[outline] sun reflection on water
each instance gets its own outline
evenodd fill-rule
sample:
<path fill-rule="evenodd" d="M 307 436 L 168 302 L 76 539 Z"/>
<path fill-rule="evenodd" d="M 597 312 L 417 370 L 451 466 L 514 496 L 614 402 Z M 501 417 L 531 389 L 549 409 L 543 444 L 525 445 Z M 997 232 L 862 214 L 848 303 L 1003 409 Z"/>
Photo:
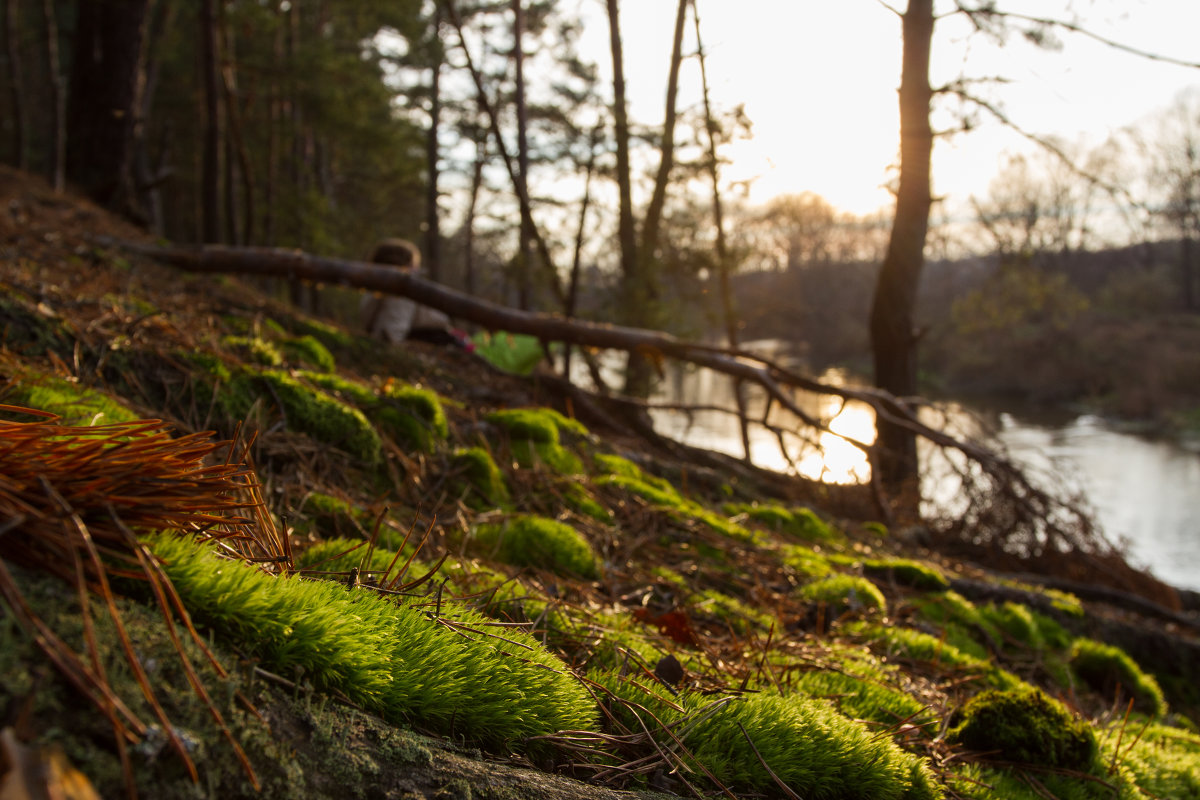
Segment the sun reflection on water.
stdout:
<path fill-rule="evenodd" d="M 869 460 L 865 451 L 843 436 L 869 446 L 876 436 L 874 411 L 864 403 L 845 402 L 835 396 L 821 396 L 821 419 L 830 419 L 827 432 L 821 432 L 817 438 L 817 445 L 797 461 L 797 472 L 804 477 L 829 483 L 841 484 L 864 483 L 870 481 L 871 471 Z"/>

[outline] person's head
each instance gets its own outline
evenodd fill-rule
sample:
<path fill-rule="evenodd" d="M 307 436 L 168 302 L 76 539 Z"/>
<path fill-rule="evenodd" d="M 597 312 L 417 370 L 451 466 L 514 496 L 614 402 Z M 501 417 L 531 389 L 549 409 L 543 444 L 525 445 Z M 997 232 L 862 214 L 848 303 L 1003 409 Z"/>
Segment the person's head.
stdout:
<path fill-rule="evenodd" d="M 421 264 L 420 250 L 414 244 L 406 240 L 398 238 L 388 238 L 380 241 L 376 246 L 370 258 L 370 262 L 393 265 L 409 271 L 415 272 L 419 271 Z"/>

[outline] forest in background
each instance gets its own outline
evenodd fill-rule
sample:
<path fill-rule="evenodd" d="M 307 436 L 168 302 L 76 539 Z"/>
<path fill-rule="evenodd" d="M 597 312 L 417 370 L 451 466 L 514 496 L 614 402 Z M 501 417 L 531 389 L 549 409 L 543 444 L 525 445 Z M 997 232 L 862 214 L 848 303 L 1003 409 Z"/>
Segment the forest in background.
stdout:
<path fill-rule="evenodd" d="M 448 2 L 140 0 L 116 4 L 45 0 L 6 0 L 0 158 L 63 183 L 66 179 L 171 241 L 293 247 L 324 255 L 363 258 L 377 239 L 398 234 L 420 243 L 430 278 L 512 306 L 660 329 L 696 339 L 793 341 L 812 369 L 840 363 L 870 374 L 869 314 L 894 221 L 885 213 L 858 218 L 803 190 L 752 208 L 721 174 L 728 145 L 753 130 L 741 107 L 679 106 L 673 92 L 680 70 L 704 70 L 700 10 L 680 0 L 674 41 L 662 42 L 672 68 L 662 120 L 630 120 L 625 113 L 623 74 L 609 86 L 580 54 L 578 8 L 563 2 Z M 922 389 L 1016 394 L 1039 401 L 1089 401 L 1105 412 L 1186 423 L 1198 407 L 1196 236 L 1200 228 L 1200 103 L 1193 92 L 1166 113 L 1096 147 L 1054 140 L 1000 164 L 987 196 L 933 203 L 913 336 L 923 344 Z M 354 300 L 331 290 L 308 297 L 297 284 L 292 299 L 347 319 Z M 621 59 L 617 3 L 609 2 L 615 64 Z M 995 11 L 975 10 L 981 34 L 995 33 Z M 962 127 L 988 105 L 977 98 Z M 129 75 L 122 93 L 112 75 Z M 104 113 L 126 103 L 129 114 Z"/>

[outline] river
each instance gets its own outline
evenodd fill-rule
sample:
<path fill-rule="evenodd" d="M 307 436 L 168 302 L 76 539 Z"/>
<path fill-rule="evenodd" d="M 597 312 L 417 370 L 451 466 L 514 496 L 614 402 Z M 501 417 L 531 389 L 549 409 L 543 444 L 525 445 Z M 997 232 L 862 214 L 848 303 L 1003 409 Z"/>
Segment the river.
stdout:
<path fill-rule="evenodd" d="M 978 434 L 986 426 L 1017 462 L 1080 494 L 1109 538 L 1125 542 L 1132 561 L 1172 585 L 1200 591 L 1200 449 L 1115 429 L 1097 417 L 1030 410 L 972 408 L 966 404 L 948 403 L 944 412 L 950 429 Z M 751 456 L 757 465 L 833 482 L 861 482 L 870 478 L 870 467 L 861 450 L 835 435 L 823 432 L 807 443 L 785 434 L 788 454 L 783 453 L 777 433 L 751 425 Z M 691 444 L 741 456 L 743 448 L 736 417 L 715 411 L 702 411 L 689 416 L 677 411 L 657 410 L 652 413 L 658 431 Z M 677 368 L 668 377 L 655 400 L 660 403 L 683 403 L 734 408 L 729 378 L 704 370 Z M 874 416 L 870 408 L 831 396 L 810 396 L 797 399 L 805 411 L 827 420 L 832 431 L 869 443 L 874 439 Z M 936 463 L 923 478 L 925 493 L 935 495 L 953 485 L 938 476 Z M 798 429 L 794 416 L 776 409 L 766 417 L 778 428 Z M 756 390 L 748 398 L 752 415 L 762 415 L 765 398 Z M 821 378 L 835 384 L 846 379 L 842 373 L 832 370 Z"/>

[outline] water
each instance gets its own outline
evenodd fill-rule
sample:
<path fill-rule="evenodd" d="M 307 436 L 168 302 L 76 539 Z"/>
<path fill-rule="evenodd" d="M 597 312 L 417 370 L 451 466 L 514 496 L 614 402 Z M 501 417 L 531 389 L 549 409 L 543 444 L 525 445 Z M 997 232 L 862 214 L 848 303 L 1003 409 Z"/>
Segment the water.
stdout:
<path fill-rule="evenodd" d="M 1173 585 L 1200 591 L 1200 449 L 1113 429 L 1096 417 L 1084 415 L 1053 418 L 1015 411 L 979 411 L 951 404 L 945 412 L 950 429 L 978 434 L 981 422 L 993 431 L 1015 460 L 1080 492 L 1108 537 L 1125 542 L 1132 561 Z M 782 449 L 778 433 L 751 426 L 751 456 L 757 465 L 836 483 L 868 481 L 871 470 L 862 449 L 831 433 L 820 433 L 806 441 L 786 432 Z M 687 416 L 677 411 L 663 410 L 652 412 L 658 431 L 691 444 L 742 456 L 743 448 L 736 417 L 710 410 Z M 730 379 L 706 370 L 679 370 L 673 373 L 656 399 L 660 403 L 699 403 L 734 408 Z M 868 407 L 829 396 L 797 398 L 804 411 L 825 420 L 832 430 L 867 444 L 874 440 L 874 416 Z M 802 428 L 790 413 L 774 409 L 767 419 L 774 426 L 792 431 Z M 748 396 L 751 415 L 760 418 L 766 402 L 761 390 L 753 389 Z M 821 377 L 827 383 L 841 383 L 846 376 L 832 371 Z M 935 485 L 944 488 L 950 483 L 933 479 Z"/>

